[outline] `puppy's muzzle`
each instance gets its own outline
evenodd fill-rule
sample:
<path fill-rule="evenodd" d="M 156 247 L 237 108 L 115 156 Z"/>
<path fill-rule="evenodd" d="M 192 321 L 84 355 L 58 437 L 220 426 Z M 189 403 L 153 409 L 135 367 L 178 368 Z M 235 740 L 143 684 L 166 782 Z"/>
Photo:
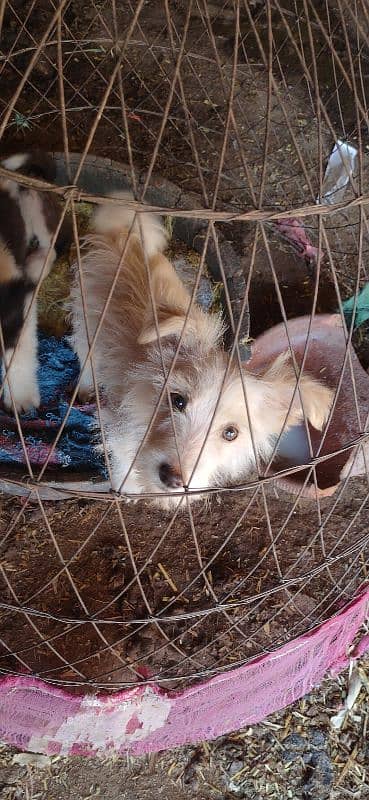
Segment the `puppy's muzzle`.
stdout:
<path fill-rule="evenodd" d="M 179 469 L 167 463 L 162 463 L 159 467 L 159 476 L 162 483 L 166 488 L 173 489 L 178 489 L 183 488 L 183 481 Z"/>

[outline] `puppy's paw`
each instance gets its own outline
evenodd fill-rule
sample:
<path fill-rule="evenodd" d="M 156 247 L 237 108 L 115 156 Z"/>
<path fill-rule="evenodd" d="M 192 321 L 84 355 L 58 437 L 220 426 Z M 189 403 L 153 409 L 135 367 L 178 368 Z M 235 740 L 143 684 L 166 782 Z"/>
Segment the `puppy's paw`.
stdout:
<path fill-rule="evenodd" d="M 126 495 L 123 493 L 122 492 L 122 497 L 125 504 L 128 505 L 135 505 L 139 502 L 139 498 L 134 498 L 131 496 Z"/>
<path fill-rule="evenodd" d="M 92 370 L 89 362 L 87 362 L 79 376 L 77 391 L 77 398 L 79 403 L 83 404 L 88 403 L 95 398 L 94 380 Z"/>
<path fill-rule="evenodd" d="M 14 406 L 19 414 L 26 413 L 31 410 L 39 408 L 40 402 L 40 394 L 37 384 L 32 386 L 32 385 L 12 386 L 13 402 L 10 394 L 9 387 L 5 384 L 3 395 L 3 401 L 4 405 L 9 412 L 14 413 Z"/>

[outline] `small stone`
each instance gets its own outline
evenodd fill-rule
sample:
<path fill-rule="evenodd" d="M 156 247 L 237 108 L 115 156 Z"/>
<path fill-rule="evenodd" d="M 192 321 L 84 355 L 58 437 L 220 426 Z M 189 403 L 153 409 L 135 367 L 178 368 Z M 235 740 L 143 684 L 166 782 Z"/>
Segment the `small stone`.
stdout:
<path fill-rule="evenodd" d="M 321 800 L 328 800 L 333 782 L 333 771 L 331 761 L 325 752 L 313 753 L 306 775 L 306 780 L 303 785 L 304 796 L 306 800 L 316 800 L 317 796 Z"/>
<path fill-rule="evenodd" d="M 309 732 L 309 741 L 312 746 L 321 749 L 325 747 L 326 743 L 326 737 L 322 731 L 317 729 L 311 729 Z"/>
<path fill-rule="evenodd" d="M 308 743 L 306 739 L 300 735 L 296 733 L 292 733 L 287 736 L 283 741 L 283 746 L 288 750 L 296 752 L 302 752 L 308 748 Z"/>
<path fill-rule="evenodd" d="M 34 767 L 37 769 L 44 769 L 51 766 L 51 760 L 49 756 L 41 755 L 43 754 L 24 752 L 26 753 L 18 753 L 14 755 L 12 759 L 12 763 L 21 766 Z"/>
<path fill-rule="evenodd" d="M 326 753 L 321 752 L 313 756 L 311 763 L 315 770 L 317 775 L 319 775 L 319 779 L 322 784 L 326 786 L 331 786 L 333 779 L 333 772 L 330 758 Z"/>
<path fill-rule="evenodd" d="M 254 781 L 247 779 L 239 783 L 231 780 L 228 786 L 228 791 L 240 798 L 252 798 L 252 800 L 261 800 L 260 796 L 255 794 L 255 786 Z"/>
<path fill-rule="evenodd" d="M 306 716 L 310 718 L 315 716 L 319 715 L 319 710 L 313 705 L 309 708 L 307 708 L 306 713 L 305 711 Z"/>
<path fill-rule="evenodd" d="M 282 763 L 286 764 L 287 763 L 291 763 L 299 759 L 304 755 L 301 751 L 291 750 L 284 750 L 283 754 L 282 755 Z"/>
<path fill-rule="evenodd" d="M 242 769 L 244 765 L 242 761 L 238 760 L 234 760 L 230 765 L 229 769 L 228 770 L 230 776 L 233 776 L 242 770 Z"/>

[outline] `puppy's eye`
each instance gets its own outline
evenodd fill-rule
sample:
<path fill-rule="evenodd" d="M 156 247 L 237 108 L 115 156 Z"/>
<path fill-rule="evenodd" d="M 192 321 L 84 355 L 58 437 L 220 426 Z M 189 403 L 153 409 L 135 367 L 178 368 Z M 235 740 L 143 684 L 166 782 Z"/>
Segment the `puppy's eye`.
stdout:
<path fill-rule="evenodd" d="M 171 404 L 173 409 L 182 412 L 185 410 L 187 403 L 187 399 L 180 394 L 176 393 L 172 393 L 170 394 Z"/>
<path fill-rule="evenodd" d="M 235 426 L 229 425 L 223 430 L 222 435 L 223 439 L 229 442 L 235 440 L 237 437 L 239 432 L 238 430 Z"/>

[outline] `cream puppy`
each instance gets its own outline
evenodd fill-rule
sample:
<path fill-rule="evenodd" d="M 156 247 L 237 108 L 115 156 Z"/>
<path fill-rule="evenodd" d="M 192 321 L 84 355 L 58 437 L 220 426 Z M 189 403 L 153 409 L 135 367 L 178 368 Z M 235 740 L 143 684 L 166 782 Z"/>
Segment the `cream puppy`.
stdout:
<path fill-rule="evenodd" d="M 178 504 L 182 490 L 198 490 L 242 482 L 255 464 L 256 456 L 268 462 L 277 436 L 306 417 L 315 428 L 322 429 L 333 401 L 331 389 L 304 373 L 296 391 L 296 376 L 287 354 L 280 358 L 261 376 L 256 376 L 232 363 L 222 346 L 223 323 L 220 315 L 204 313 L 196 304 L 190 305 L 190 296 L 165 255 L 166 235 L 159 218 L 149 213 L 134 214 L 123 205 L 130 196 L 119 194 L 121 205 L 99 206 L 93 217 L 91 233 L 86 237 L 82 262 L 83 287 L 87 312 L 87 328 L 82 308 L 80 287 L 77 272 L 72 298 L 73 345 L 84 368 L 80 380 L 80 396 L 85 397 L 93 392 L 91 361 L 86 362 L 89 346 L 101 322 L 93 351 L 93 369 L 97 383 L 103 390 L 106 403 L 103 412 L 104 430 L 111 463 L 114 490 L 135 495 L 147 494 L 166 508 Z M 189 492 L 192 499 L 200 498 L 201 492 Z"/>

